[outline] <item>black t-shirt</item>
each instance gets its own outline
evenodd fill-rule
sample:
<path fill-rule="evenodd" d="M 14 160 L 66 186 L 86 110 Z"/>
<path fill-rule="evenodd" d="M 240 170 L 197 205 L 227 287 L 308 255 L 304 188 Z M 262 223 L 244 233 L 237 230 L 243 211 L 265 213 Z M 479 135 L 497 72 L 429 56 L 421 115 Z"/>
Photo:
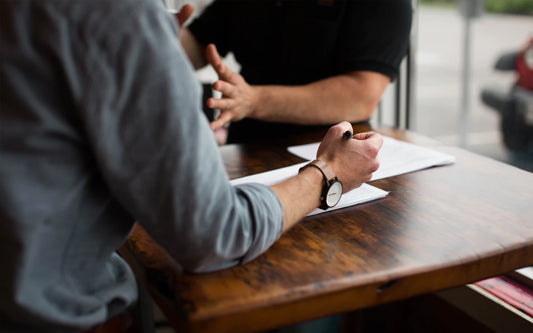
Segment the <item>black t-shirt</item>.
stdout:
<path fill-rule="evenodd" d="M 412 12 L 410 0 L 215 0 L 188 28 L 203 46 L 213 42 L 222 56 L 232 51 L 241 66 L 241 74 L 249 84 L 302 85 L 332 76 L 356 70 L 368 70 L 385 74 L 393 80 L 397 75 L 399 66 L 408 46 Z M 228 142 L 244 142 L 304 131 L 314 127 L 264 122 L 248 119 L 231 124 Z"/>

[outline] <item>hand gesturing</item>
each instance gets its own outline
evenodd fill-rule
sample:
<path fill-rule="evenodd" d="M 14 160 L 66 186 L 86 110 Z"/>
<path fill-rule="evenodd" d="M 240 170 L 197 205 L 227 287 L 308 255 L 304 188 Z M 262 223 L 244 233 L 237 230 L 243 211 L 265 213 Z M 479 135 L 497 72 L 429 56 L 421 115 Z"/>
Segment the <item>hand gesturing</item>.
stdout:
<path fill-rule="evenodd" d="M 231 121 L 237 121 L 251 114 L 254 110 L 254 106 L 256 97 L 254 88 L 248 84 L 240 74 L 234 72 L 224 64 L 214 44 L 209 44 L 206 49 L 206 56 L 208 61 L 217 73 L 219 78 L 213 85 L 213 89 L 222 93 L 222 99 L 210 98 L 207 102 L 207 106 L 213 109 L 219 109 L 221 112 L 219 117 L 211 123 L 211 128 L 215 130 L 224 126 Z"/>

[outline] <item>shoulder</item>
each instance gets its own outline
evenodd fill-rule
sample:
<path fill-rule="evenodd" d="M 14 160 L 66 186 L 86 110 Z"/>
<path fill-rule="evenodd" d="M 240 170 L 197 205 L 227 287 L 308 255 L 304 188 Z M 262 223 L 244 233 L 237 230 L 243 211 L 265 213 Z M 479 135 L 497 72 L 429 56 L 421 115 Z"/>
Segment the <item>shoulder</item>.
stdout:
<path fill-rule="evenodd" d="M 75 29 L 80 38 L 87 38 L 91 40 L 106 39 L 113 38 L 121 34 L 129 34 L 142 33 L 142 31 L 153 28 L 168 20 L 164 6 L 163 1 L 151 0 L 153 1 L 139 0 L 117 0 L 113 1 L 103 0 L 88 0 L 90 1 L 78 0 L 74 1 L 68 0 L 38 0 L 33 2 L 35 6 L 40 7 L 50 16 L 55 16 L 55 18 L 69 26 L 70 29 Z"/>

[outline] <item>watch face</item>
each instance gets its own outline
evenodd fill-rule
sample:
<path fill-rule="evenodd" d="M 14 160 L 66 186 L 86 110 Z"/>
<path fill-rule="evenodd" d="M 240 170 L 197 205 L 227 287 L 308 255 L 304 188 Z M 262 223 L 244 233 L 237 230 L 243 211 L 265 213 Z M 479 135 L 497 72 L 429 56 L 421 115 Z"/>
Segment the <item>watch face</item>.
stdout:
<path fill-rule="evenodd" d="M 339 201 L 341 197 L 342 193 L 342 184 L 338 181 L 334 181 L 331 185 L 328 191 L 326 198 L 326 203 L 328 207 L 332 207 L 336 205 Z"/>

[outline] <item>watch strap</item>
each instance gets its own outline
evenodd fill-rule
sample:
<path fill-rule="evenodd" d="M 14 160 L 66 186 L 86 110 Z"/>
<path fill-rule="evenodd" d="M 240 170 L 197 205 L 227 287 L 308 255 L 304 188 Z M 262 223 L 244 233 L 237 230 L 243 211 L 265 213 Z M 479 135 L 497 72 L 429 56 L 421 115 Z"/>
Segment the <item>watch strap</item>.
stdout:
<path fill-rule="evenodd" d="M 325 162 L 318 159 L 313 161 L 300 168 L 299 173 L 309 167 L 314 167 L 318 169 L 322 173 L 323 177 L 323 188 L 321 192 L 321 199 L 320 197 L 321 205 L 318 207 L 324 210 L 336 205 L 336 203 L 332 206 L 328 205 L 327 199 L 330 187 L 335 183 L 341 184 L 342 189 L 342 184 L 338 180 L 334 173 Z"/>
<path fill-rule="evenodd" d="M 334 173 L 325 162 L 319 159 L 315 159 L 301 168 L 300 172 L 306 168 L 312 166 L 318 168 L 321 172 L 328 183 L 334 179 L 336 179 L 336 175 Z"/>

